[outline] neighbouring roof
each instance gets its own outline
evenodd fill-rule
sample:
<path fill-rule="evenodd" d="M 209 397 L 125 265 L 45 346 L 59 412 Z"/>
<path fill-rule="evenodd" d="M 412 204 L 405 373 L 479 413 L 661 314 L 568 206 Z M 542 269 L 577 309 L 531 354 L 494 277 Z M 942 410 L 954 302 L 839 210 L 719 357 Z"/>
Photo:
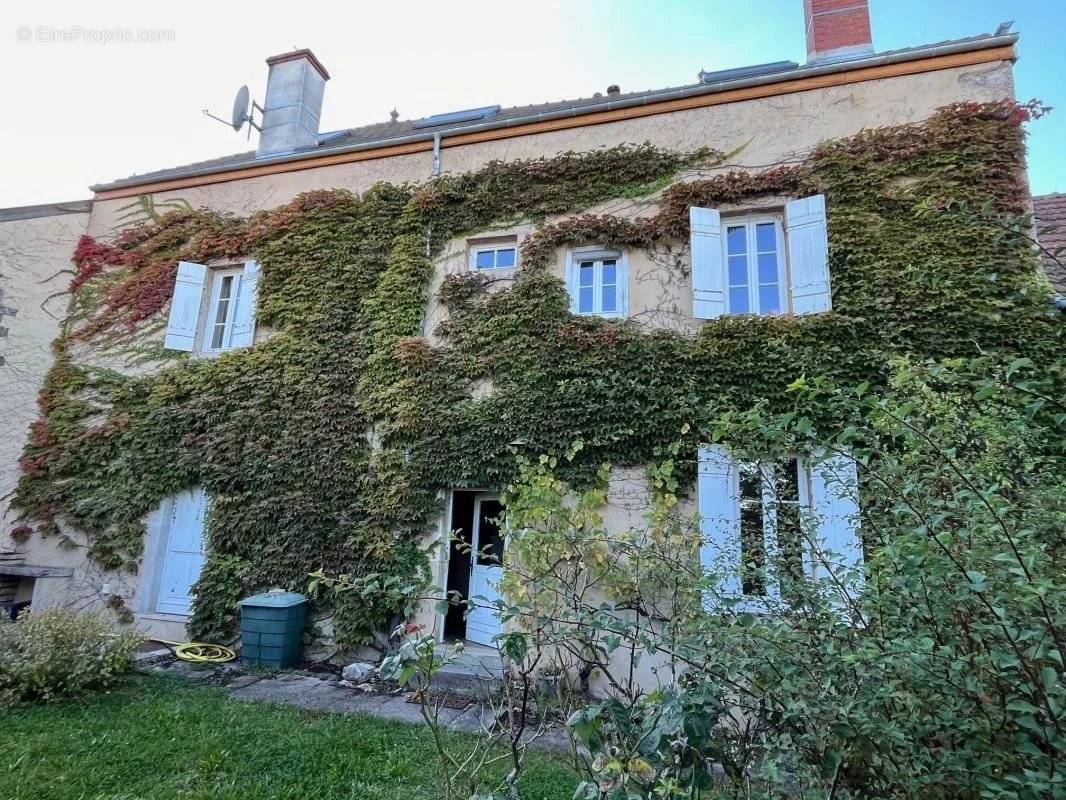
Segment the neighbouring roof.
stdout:
<path fill-rule="evenodd" d="M 487 120 L 450 126 L 419 129 L 415 126 L 421 120 L 400 120 L 377 123 L 319 135 L 319 146 L 295 153 L 260 158 L 252 151 L 131 176 L 113 182 L 89 187 L 96 193 L 172 179 L 192 177 L 274 163 L 431 140 L 437 135 L 444 137 L 521 125 L 555 119 L 650 104 L 658 102 L 726 91 L 921 59 L 930 57 L 1014 45 L 1019 35 L 1015 33 L 981 35 L 874 54 L 837 62 L 808 64 L 792 69 L 744 75 L 746 68 L 703 74 L 700 82 L 677 87 L 589 97 L 504 108 Z"/>
<path fill-rule="evenodd" d="M 1066 193 L 1054 193 L 1046 195 L 1033 197 L 1033 202 L 1038 241 L 1042 247 L 1041 258 L 1044 270 L 1057 293 L 1066 295 Z"/>
<path fill-rule="evenodd" d="M 83 213 L 91 212 L 92 199 L 79 200 L 26 206 L 4 208 L 0 208 L 0 222 Z"/>

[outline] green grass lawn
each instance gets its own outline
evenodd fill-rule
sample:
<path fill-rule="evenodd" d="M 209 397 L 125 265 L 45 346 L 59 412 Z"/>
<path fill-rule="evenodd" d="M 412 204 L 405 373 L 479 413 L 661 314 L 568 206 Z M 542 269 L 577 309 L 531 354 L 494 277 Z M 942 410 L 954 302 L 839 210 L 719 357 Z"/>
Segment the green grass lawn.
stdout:
<path fill-rule="evenodd" d="M 278 800 L 429 800 L 441 797 L 432 742 L 423 727 L 365 717 L 303 711 L 286 707 L 229 700 L 222 690 L 189 686 L 167 678 L 136 678 L 123 689 L 85 699 L 0 711 L 0 798 L 24 800 L 131 800 L 163 798 Z M 558 754 L 542 751 L 530 753 L 522 794 L 529 800 L 569 800 L 574 790 L 576 779 Z M 457 733 L 452 741 L 464 741 Z"/>

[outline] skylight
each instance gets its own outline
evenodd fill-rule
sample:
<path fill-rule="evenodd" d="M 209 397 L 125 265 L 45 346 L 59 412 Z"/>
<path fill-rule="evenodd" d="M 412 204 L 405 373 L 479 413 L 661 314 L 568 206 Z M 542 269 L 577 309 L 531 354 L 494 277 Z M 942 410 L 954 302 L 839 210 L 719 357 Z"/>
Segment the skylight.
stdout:
<path fill-rule="evenodd" d="M 419 120 L 413 124 L 413 129 L 420 129 L 480 120 L 492 118 L 501 111 L 501 105 L 483 107 L 457 111 L 434 115 Z"/>

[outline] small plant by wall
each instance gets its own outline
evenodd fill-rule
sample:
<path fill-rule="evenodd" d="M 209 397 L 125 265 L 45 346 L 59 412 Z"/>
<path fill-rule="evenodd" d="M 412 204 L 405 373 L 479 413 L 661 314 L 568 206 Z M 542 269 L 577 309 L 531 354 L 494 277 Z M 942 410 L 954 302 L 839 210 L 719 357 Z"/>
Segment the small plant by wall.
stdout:
<path fill-rule="evenodd" d="M 763 401 L 772 409 L 785 406 L 787 385 L 804 375 L 826 375 L 840 385 L 883 382 L 889 358 L 903 352 L 938 358 L 998 349 L 1037 360 L 1057 357 L 1059 327 L 1046 310 L 1047 291 L 1024 238 L 1023 122 L 1042 109 L 1003 103 L 946 107 L 926 123 L 870 131 L 821 146 L 800 165 L 757 173 L 700 174 L 721 159 L 713 150 L 677 154 L 647 145 L 488 165 L 480 171 L 416 185 L 379 184 L 359 197 L 343 190 L 312 192 L 246 219 L 180 208 L 124 230 L 112 244 L 83 239 L 75 255 L 73 315 L 54 346 L 56 360 L 40 395 L 40 415 L 24 454 L 17 500 L 27 517 L 50 529 L 59 519 L 89 535 L 92 557 L 111 568 L 135 569 L 141 555 L 144 515 L 170 493 L 201 485 L 211 497 L 207 562 L 197 587 L 193 633 L 204 638 L 231 632 L 240 595 L 273 585 L 303 590 L 312 571 L 381 576 L 386 591 L 361 593 L 358 606 L 337 605 L 337 633 L 352 645 L 388 623 L 428 577 L 425 532 L 444 488 L 505 485 L 516 475 L 515 451 L 561 454 L 577 438 L 586 445 L 561 476 L 577 484 L 594 481 L 601 464 L 645 465 L 687 425 L 698 428 L 717 413 Z M 639 248 L 687 240 L 688 208 L 819 191 L 828 196 L 834 311 L 806 318 L 725 317 L 706 323 L 697 336 L 647 331 L 631 322 L 572 317 L 563 284 L 545 268 L 560 245 L 592 243 Z M 78 355 L 95 347 L 134 351 L 167 309 L 178 259 L 194 261 L 255 257 L 262 266 L 258 320 L 278 331 L 265 343 L 211 360 L 180 360 L 136 378 L 88 365 Z M 523 273 L 507 291 L 486 293 L 476 277 L 446 281 L 442 295 L 448 314 L 441 346 L 430 346 L 420 331 L 435 257 L 449 240 L 521 221 L 540 225 L 525 245 Z M 636 220 L 582 213 L 604 200 L 645 195 L 660 189 L 657 214 Z M 491 379 L 494 393 L 475 399 L 470 387 Z M 694 179 L 670 183 L 681 169 L 697 170 Z"/>

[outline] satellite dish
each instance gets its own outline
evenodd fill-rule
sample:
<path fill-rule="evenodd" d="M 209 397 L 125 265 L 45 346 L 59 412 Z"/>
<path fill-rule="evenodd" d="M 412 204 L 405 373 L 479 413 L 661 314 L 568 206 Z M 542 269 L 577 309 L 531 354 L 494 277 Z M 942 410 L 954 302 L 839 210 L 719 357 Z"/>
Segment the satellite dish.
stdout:
<path fill-rule="evenodd" d="M 234 100 L 231 121 L 232 126 L 236 131 L 240 131 L 246 121 L 250 121 L 249 108 L 250 96 L 248 87 L 245 85 L 240 87 Z"/>
<path fill-rule="evenodd" d="M 261 130 L 254 120 L 253 114 L 257 109 L 261 115 L 265 111 L 257 102 L 251 101 L 248 86 L 241 86 L 235 97 L 230 122 L 225 120 L 213 114 L 206 108 L 201 111 L 205 116 L 232 127 L 235 131 L 240 131 L 246 122 L 249 126 L 248 135 L 250 139 L 252 129 Z"/>

